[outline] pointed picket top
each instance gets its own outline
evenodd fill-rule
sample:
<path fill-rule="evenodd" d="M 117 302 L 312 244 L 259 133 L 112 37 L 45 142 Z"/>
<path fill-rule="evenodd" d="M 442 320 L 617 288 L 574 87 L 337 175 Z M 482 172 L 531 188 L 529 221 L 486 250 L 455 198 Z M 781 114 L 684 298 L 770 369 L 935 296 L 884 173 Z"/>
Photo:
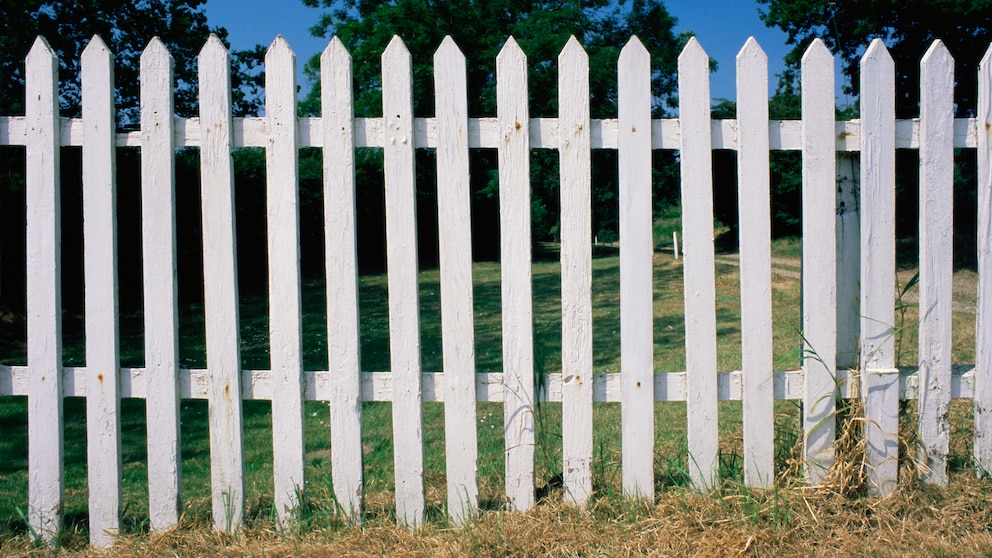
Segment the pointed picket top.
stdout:
<path fill-rule="evenodd" d="M 334 35 L 331 39 L 328 44 L 322 52 L 321 56 L 322 58 L 327 57 L 334 60 L 344 60 L 346 59 L 350 61 L 351 57 L 350 53 L 347 48 L 338 36 Z"/>
<path fill-rule="evenodd" d="M 36 38 L 27 56 L 25 61 L 28 66 L 32 65 L 32 61 L 42 57 L 46 57 L 53 62 L 56 60 L 56 55 L 45 38 L 39 35 Z"/>
<path fill-rule="evenodd" d="M 112 56 L 109 49 L 106 44 L 98 34 L 95 34 L 84 49 L 81 55 L 82 59 L 90 58 L 98 55 L 103 56 Z"/>
<path fill-rule="evenodd" d="M 441 44 L 435 52 L 434 57 L 435 64 L 440 60 L 448 59 L 453 63 L 464 64 L 465 56 L 450 35 L 446 35 Z"/>
<path fill-rule="evenodd" d="M 921 67 L 926 66 L 937 67 L 948 62 L 953 62 L 953 58 L 944 44 L 940 39 L 936 39 L 927 50 L 921 60 Z"/>
<path fill-rule="evenodd" d="M 270 97 L 276 88 L 283 87 L 289 90 L 289 99 L 284 99 L 280 101 L 292 103 L 295 99 L 296 93 L 296 57 L 288 42 L 282 35 L 277 35 L 269 47 L 265 55 L 264 60 L 266 71 L 266 89 Z M 267 115 L 271 109 L 267 107 L 266 111 Z"/>
<path fill-rule="evenodd" d="M 394 35 L 381 56 L 383 66 L 388 66 L 387 62 L 397 63 L 402 62 L 406 64 L 410 64 L 411 55 L 404 42 L 398 35 Z"/>
<path fill-rule="evenodd" d="M 885 66 L 894 66 L 892 58 L 883 40 L 879 38 L 875 38 L 871 42 L 862 58 L 861 62 L 862 70 L 871 64 L 877 64 L 880 71 L 884 71 Z"/>
<path fill-rule="evenodd" d="M 650 55 L 646 48 L 636 35 L 633 35 L 622 49 L 618 61 L 619 67 L 628 64 L 634 66 L 638 65 L 643 62 L 644 58 L 650 59 Z"/>
<path fill-rule="evenodd" d="M 141 55 L 141 62 L 142 66 L 146 65 L 153 66 L 160 64 L 168 64 L 171 70 L 173 63 L 173 58 L 165 45 L 159 37 L 156 36 L 151 39 Z"/>
<path fill-rule="evenodd" d="M 344 110 L 347 114 L 346 118 L 352 118 L 352 61 L 351 54 L 339 37 L 333 36 L 321 54 L 320 63 L 322 110 L 325 117 L 336 111 Z M 347 126 L 342 121 L 337 124 Z"/>
<path fill-rule="evenodd" d="M 496 58 L 498 66 L 502 64 L 510 63 L 514 61 L 521 63 L 526 64 L 526 55 L 512 35 L 507 38 L 507 39 Z"/>
<path fill-rule="evenodd" d="M 212 33 L 199 53 L 198 58 L 198 70 L 201 122 L 208 117 L 215 119 L 226 120 L 230 118 L 230 107 L 231 101 L 229 52 L 217 35 Z"/>
<path fill-rule="evenodd" d="M 688 63 L 697 60 L 701 59 L 705 60 L 708 69 L 709 59 L 708 54 L 706 53 L 701 44 L 695 37 L 691 37 L 679 55 L 678 60 L 680 68 L 684 63 Z"/>
<path fill-rule="evenodd" d="M 991 43 L 985 54 L 979 63 L 980 72 L 984 75 L 992 73 L 992 45 Z"/>
<path fill-rule="evenodd" d="M 229 52 L 219 37 L 215 34 L 211 33 L 208 39 L 199 52 L 199 56 L 201 60 L 206 59 L 216 59 L 222 57 L 226 60 L 229 55 Z"/>
<path fill-rule="evenodd" d="M 295 63 L 295 54 L 288 42 L 283 35 L 278 34 L 268 47 L 265 57 L 267 62 L 271 56 L 276 61 L 287 61 L 291 60 Z"/>
<path fill-rule="evenodd" d="M 753 36 L 750 36 L 738 53 L 736 57 L 738 64 L 744 63 L 744 61 L 750 59 L 759 60 L 763 60 L 765 65 L 767 65 L 767 55 L 758 42 Z"/>
<path fill-rule="evenodd" d="M 834 58 L 822 40 L 816 38 L 808 47 L 801 59 L 801 87 L 804 92 L 808 92 L 803 96 L 804 120 L 809 118 L 808 110 L 818 110 L 819 114 L 828 111 L 833 115 L 834 83 Z M 817 96 L 816 102 L 812 99 L 811 94 Z M 826 97 L 829 91 L 829 103 Z"/>
<path fill-rule="evenodd" d="M 560 52 L 558 59 L 560 65 L 564 59 L 565 60 L 588 58 L 587 54 L 581 44 L 575 36 L 572 34 L 566 44 Z"/>
<path fill-rule="evenodd" d="M 99 35 L 94 35 L 82 52 L 80 60 L 83 73 L 81 84 L 85 98 L 88 92 L 98 98 L 103 98 L 109 105 L 111 112 L 113 112 L 113 56 L 109 49 Z"/>
<path fill-rule="evenodd" d="M 830 53 L 830 50 L 824 42 L 820 39 L 813 39 L 813 43 L 810 43 L 803 55 L 802 61 L 804 65 L 807 60 L 811 60 L 815 58 L 829 58 L 833 62 L 834 55 Z"/>

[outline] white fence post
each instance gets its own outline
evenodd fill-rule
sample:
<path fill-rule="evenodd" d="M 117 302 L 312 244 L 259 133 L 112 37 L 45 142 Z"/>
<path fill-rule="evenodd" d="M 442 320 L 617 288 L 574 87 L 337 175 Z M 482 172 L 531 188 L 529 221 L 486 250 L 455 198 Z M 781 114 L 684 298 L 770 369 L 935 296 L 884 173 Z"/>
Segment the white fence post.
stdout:
<path fill-rule="evenodd" d="M 937 39 L 927 51 L 921 62 L 920 137 L 920 207 L 919 354 L 919 398 L 920 474 L 924 482 L 945 486 L 947 482 L 947 456 L 949 445 L 949 426 L 951 366 L 951 340 L 953 252 L 952 202 L 953 198 L 953 111 L 954 61 L 942 42 Z"/>
<path fill-rule="evenodd" d="M 573 35 L 558 56 L 559 116 L 559 142 L 561 194 L 562 370 L 562 430 L 564 487 L 567 501 L 583 505 L 592 493 L 593 420 L 592 411 L 593 377 L 591 280 L 592 271 L 591 196 L 591 158 L 588 55 Z"/>
<path fill-rule="evenodd" d="M 156 425 L 147 432 L 148 454 L 149 518 L 152 531 L 166 531 L 178 523 L 181 510 L 180 410 L 179 383 L 176 212 L 174 153 L 173 59 L 160 39 L 154 37 L 141 56 L 141 150 L 143 275 L 146 375 L 148 386 L 146 405 L 147 425 Z"/>
<path fill-rule="evenodd" d="M 805 475 L 810 484 L 817 484 L 834 461 L 836 366 L 836 229 L 835 137 L 833 57 L 818 38 L 808 48 L 802 59 L 802 85 L 803 259 L 802 296 L 804 351 L 802 363 L 804 376 L 803 418 Z"/>
<path fill-rule="evenodd" d="M 216 530 L 231 531 L 239 529 L 243 521 L 244 495 L 241 366 L 239 339 L 239 307 L 236 253 L 235 214 L 233 183 L 231 95 L 229 54 L 218 37 L 212 34 L 199 54 L 200 117 L 201 137 L 201 186 L 204 280 L 204 298 L 207 370 L 210 377 L 209 406 L 209 424 L 213 523 Z"/>
<path fill-rule="evenodd" d="M 394 36 L 382 56 L 382 91 L 385 134 L 384 165 L 391 373 L 393 381 L 393 400 L 392 404 L 397 521 L 412 527 L 419 526 L 424 518 L 423 449 L 419 310 L 413 104 L 412 99 L 412 74 L 410 54 L 400 38 Z"/>
<path fill-rule="evenodd" d="M 469 168 L 467 82 L 465 57 L 451 38 L 446 37 L 434 55 L 436 112 L 438 134 L 437 161 L 437 198 L 443 364 L 445 392 L 444 413 L 448 511 L 455 523 L 463 523 L 475 513 L 478 507 L 474 316 L 472 270 L 471 194 Z"/>
<path fill-rule="evenodd" d="M 858 366 L 861 372 L 861 395 L 864 405 L 866 449 L 871 490 L 883 496 L 890 494 L 896 487 L 898 471 L 898 431 L 899 373 L 895 366 L 894 344 L 895 320 L 895 78 L 893 61 L 882 41 L 877 39 L 872 42 L 861 61 L 861 200 L 860 331 L 860 352 Z"/>
<path fill-rule="evenodd" d="M 274 501 L 280 524 L 288 526 L 305 485 L 303 406 L 302 315 L 299 230 L 298 129 L 296 110 L 296 56 L 281 34 L 272 42 L 265 56 L 267 146 L 266 151 L 266 178 L 268 262 L 272 404 Z"/>
<path fill-rule="evenodd" d="M 81 74 L 83 134 L 82 164 L 83 200 L 87 390 L 86 400 L 90 541 L 93 545 L 101 547 L 111 544 L 119 531 L 122 501 L 122 475 L 119 370 L 117 252 L 115 109 L 113 97 L 113 57 L 99 36 L 94 36 L 81 55 Z"/>
<path fill-rule="evenodd" d="M 976 367 L 974 408 L 975 420 L 974 456 L 978 475 L 992 474 L 992 322 L 992 241 L 992 47 L 989 47 L 979 66 L 979 90 L 977 111 L 978 209 L 977 229 L 978 233 L 978 278 L 976 338 Z"/>
<path fill-rule="evenodd" d="M 363 489 L 362 420 L 356 219 L 354 122 L 351 57 L 339 39 L 335 36 L 321 55 L 321 95 L 323 130 L 324 221 L 325 227 L 328 365 L 331 378 L 330 423 L 332 479 L 335 496 L 346 514 L 356 523 L 361 519 Z"/>
<path fill-rule="evenodd" d="M 535 395 L 532 308 L 530 165 L 530 127 L 526 57 L 514 39 L 510 37 L 496 58 L 498 128 L 499 134 L 497 149 L 499 181 L 502 327 L 506 496 L 511 509 L 522 511 L 533 506 L 535 497 L 534 466 L 535 442 Z"/>
<path fill-rule="evenodd" d="M 622 50 L 618 62 L 619 131 L 618 138 L 620 217 L 620 310 L 622 397 L 622 478 L 624 494 L 654 501 L 654 413 L 653 278 L 652 274 L 653 252 L 650 55 L 638 38 L 633 36 Z"/>
<path fill-rule="evenodd" d="M 758 488 L 770 488 L 774 482 L 774 409 L 773 346 L 771 267 L 771 221 L 768 118 L 768 58 L 752 36 L 737 55 L 738 176 L 741 304 L 744 475 L 747 486 Z"/>
<path fill-rule="evenodd" d="M 715 279 L 712 189 L 712 144 L 709 75 L 709 58 L 696 39 L 692 37 L 678 59 L 681 178 L 686 356 L 686 387 L 688 442 L 688 467 L 693 485 L 700 489 L 711 489 L 718 481 L 718 426 Z"/>
<path fill-rule="evenodd" d="M 63 472 L 63 400 L 61 307 L 60 200 L 60 126 L 58 92 L 58 61 L 45 39 L 38 37 L 26 58 L 25 88 L 26 92 L 26 257 L 27 361 L 31 371 L 28 395 L 28 521 L 31 529 L 51 545 L 62 527 L 64 477 Z"/>

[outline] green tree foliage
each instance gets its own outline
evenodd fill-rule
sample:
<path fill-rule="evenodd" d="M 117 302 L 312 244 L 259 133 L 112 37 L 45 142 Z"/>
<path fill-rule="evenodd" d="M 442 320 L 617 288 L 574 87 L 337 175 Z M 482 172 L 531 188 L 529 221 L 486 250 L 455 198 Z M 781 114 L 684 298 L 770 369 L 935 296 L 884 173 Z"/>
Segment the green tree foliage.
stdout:
<path fill-rule="evenodd" d="M 673 103 L 676 90 L 676 59 L 690 34 L 677 35 L 673 32 L 677 21 L 658 0 L 636 0 L 617 3 L 604 0 L 457 0 L 451 1 L 429 0 L 302 0 L 305 5 L 330 9 L 310 31 L 317 37 L 339 36 L 358 63 L 354 70 L 357 114 L 365 117 L 381 113 L 379 57 L 394 34 L 401 37 L 412 54 L 414 69 L 414 111 L 418 117 L 434 114 L 432 55 L 445 36 L 451 36 L 467 58 L 470 115 L 495 115 L 495 60 L 507 37 L 512 35 L 528 56 L 532 116 L 557 116 L 557 56 L 571 34 L 577 37 L 589 54 L 592 118 L 616 117 L 616 61 L 620 50 L 632 35 L 637 35 L 651 54 L 653 65 L 652 83 L 657 113 L 661 114 L 663 100 Z M 306 67 L 311 78 L 318 79 L 319 59 L 315 56 Z M 316 87 L 310 95 L 314 107 L 319 106 Z"/>
<path fill-rule="evenodd" d="M 616 65 L 620 50 L 632 35 L 637 35 L 651 54 L 655 116 L 663 115 L 667 106 L 675 106 L 677 56 L 690 34 L 675 34 L 675 21 L 660 0 L 633 0 L 619 3 L 602 0 L 393 0 L 301 0 L 308 6 L 327 9 L 311 31 L 316 37 L 338 36 L 351 52 L 354 62 L 354 90 L 357 116 L 381 115 L 380 55 L 394 34 L 402 37 L 412 56 L 414 81 L 414 111 L 417 116 L 434 115 L 432 55 L 445 36 L 451 36 L 467 58 L 469 112 L 472 117 L 496 115 L 495 57 L 511 34 L 528 56 L 531 117 L 557 116 L 557 56 L 571 34 L 577 37 L 589 54 L 591 110 L 592 118 L 615 118 L 617 114 Z M 473 227 L 484 234 L 475 235 L 475 256 L 481 258 L 498 256 L 498 236 L 491 233 L 498 228 L 496 158 L 492 150 L 472 150 L 473 199 Z M 532 155 L 532 222 L 534 239 L 549 240 L 556 236 L 558 217 L 557 153 L 550 150 L 536 150 Z M 617 233 L 617 164 L 615 151 L 595 151 L 593 157 L 593 228 L 608 235 Z M 434 163 L 433 154 L 421 149 L 418 155 L 418 210 L 421 226 L 421 261 L 430 264 L 435 257 Z M 381 185 L 359 179 L 359 239 L 381 244 Z M 656 154 L 656 199 L 670 201 L 678 197 L 672 154 Z M 302 107 L 304 113 L 319 114 L 319 58 L 312 58 L 305 69 L 315 85 Z M 359 153 L 358 173 L 372 179 L 381 163 L 378 153 Z"/>
<path fill-rule="evenodd" d="M 780 28 L 789 35 L 788 43 L 795 45 L 786 58 L 787 70 L 782 76 L 783 81 L 796 81 L 802 53 L 814 38 L 820 37 L 832 52 L 841 57 L 847 81 L 844 88 L 856 96 L 859 85 L 859 60 L 873 38 L 883 38 L 894 60 L 897 74 L 897 111 L 899 117 L 908 118 L 918 115 L 920 58 L 935 39 L 942 40 L 956 60 L 956 108 L 960 117 L 974 113 L 977 92 L 976 77 L 978 63 L 992 42 L 992 0 L 756 0 L 768 8 L 761 15 L 766 25 Z"/>
<path fill-rule="evenodd" d="M 789 43 L 795 45 L 786 58 L 787 70 L 781 74 L 777 94 L 780 107 L 799 107 L 797 84 L 802 54 L 813 39 L 819 37 L 840 58 L 845 77 L 844 89 L 848 94 L 858 95 L 860 59 L 872 38 L 882 38 L 895 62 L 896 78 L 896 112 L 899 119 L 919 116 L 920 80 L 920 60 L 935 39 L 941 39 L 955 59 L 955 110 L 958 117 L 974 116 L 977 99 L 977 74 L 978 64 L 992 42 L 992 0 L 757 0 L 768 8 L 762 13 L 763 22 L 789 33 Z M 955 260 L 960 265 L 972 265 L 975 257 L 975 156 L 971 150 L 958 150 L 955 159 Z M 897 235 L 905 241 L 911 255 L 918 224 L 918 152 L 899 150 L 897 154 Z M 855 103 L 843 117 L 856 117 L 857 107 Z M 773 181 L 786 175 L 776 173 L 773 166 Z M 798 189 L 799 180 L 797 175 L 792 181 Z M 798 108 L 792 108 L 790 114 L 798 112 Z"/>
<path fill-rule="evenodd" d="M 204 8 L 206 0 L 0 0 L 0 115 L 23 115 L 25 58 L 37 36 L 44 36 L 59 59 L 60 111 L 64 117 L 80 116 L 80 55 L 94 35 L 99 35 L 115 56 L 115 95 L 119 126 L 127 128 L 138 124 L 140 55 L 152 37 L 159 36 L 173 56 L 175 77 L 175 108 L 178 116 L 197 116 L 197 55 L 211 32 L 226 39 L 226 29 L 209 26 Z M 0 319 L 24 313 L 24 189 L 25 161 L 23 148 L 0 147 L 0 300 Z M 140 155 L 136 149 L 118 149 L 117 160 L 121 307 L 140 308 L 140 248 Z M 82 258 L 81 161 L 79 148 L 64 148 L 61 156 L 63 291 L 67 315 L 82 313 Z M 180 295 L 196 297 L 200 291 L 199 169 L 195 150 L 182 150 L 177 158 L 176 167 L 180 215 Z M 260 105 L 264 47 L 232 52 L 235 115 L 254 114 Z M 65 323 L 68 336 L 74 333 L 72 321 Z M 240 205 L 253 200 L 246 196 L 237 198 Z"/>
<path fill-rule="evenodd" d="M 211 32 L 226 40 L 227 32 L 223 27 L 209 27 L 204 9 L 207 0 L 90 0 L 83 2 L 60 0 L 2 0 L 0 15 L 0 113 L 7 115 L 23 113 L 24 85 L 24 59 L 37 36 L 44 36 L 59 58 L 60 98 L 62 115 L 78 117 L 80 100 L 79 63 L 81 53 L 94 35 L 100 35 L 115 57 L 115 90 L 120 122 L 125 124 L 137 122 L 140 55 L 151 38 L 157 36 L 164 42 L 175 60 L 175 107 L 180 116 L 195 116 L 197 104 L 196 56 Z M 261 83 L 260 68 L 265 49 L 257 48 L 232 52 L 235 112 L 240 115 L 253 113 L 258 106 Z"/>

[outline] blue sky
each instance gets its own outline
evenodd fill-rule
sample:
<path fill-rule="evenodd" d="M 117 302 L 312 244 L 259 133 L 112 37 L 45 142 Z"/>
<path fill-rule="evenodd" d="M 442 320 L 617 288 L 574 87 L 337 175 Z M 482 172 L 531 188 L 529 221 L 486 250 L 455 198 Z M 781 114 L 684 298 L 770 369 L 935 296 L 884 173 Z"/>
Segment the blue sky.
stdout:
<path fill-rule="evenodd" d="M 711 97 L 732 99 L 736 96 L 734 67 L 736 54 L 750 35 L 754 36 L 769 56 L 770 90 L 774 91 L 776 80 L 774 75 L 783 69 L 782 58 L 788 50 L 785 32 L 765 27 L 758 15 L 759 6 L 752 0 L 670 0 L 665 3 L 669 10 L 678 20 L 678 30 L 692 30 L 707 53 L 718 61 L 719 69 L 712 76 Z M 269 44 L 279 33 L 285 37 L 296 53 L 299 67 L 313 54 L 321 52 L 328 40 L 314 38 L 309 33 L 309 27 L 315 23 L 323 10 L 305 7 L 299 0 L 209 0 L 206 5 L 209 24 L 226 27 L 230 34 L 230 40 L 234 48 L 248 48 L 256 44 Z M 306 89 L 306 84 L 301 74 L 300 83 Z"/>

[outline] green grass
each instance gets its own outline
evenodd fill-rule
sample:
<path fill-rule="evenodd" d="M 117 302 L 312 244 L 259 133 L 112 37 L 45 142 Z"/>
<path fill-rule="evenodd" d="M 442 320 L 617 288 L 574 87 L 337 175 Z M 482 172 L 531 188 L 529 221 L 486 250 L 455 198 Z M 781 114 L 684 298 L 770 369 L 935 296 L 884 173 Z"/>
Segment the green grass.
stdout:
<path fill-rule="evenodd" d="M 26 398 L 0 398 L 0 529 L 7 533 L 23 532 L 27 500 L 27 441 Z M 654 259 L 655 370 L 663 372 L 685 370 L 682 262 L 659 250 Z M 247 523 L 271 521 L 272 508 L 271 404 L 263 401 L 245 401 L 244 405 Z M 594 372 L 619 372 L 619 260 L 616 249 L 597 249 L 593 264 Z M 210 509 L 209 450 L 206 401 L 182 402 L 183 497 L 187 521 L 208 521 Z M 365 475 L 368 513 L 376 518 L 392 513 L 393 461 L 390 403 L 368 402 L 363 404 Z M 533 267 L 535 367 L 546 372 L 561 371 L 560 267 L 553 252 L 545 258 L 536 258 Z M 143 531 L 147 518 L 146 424 L 143 400 L 123 400 L 123 422 L 125 531 Z M 500 279 L 499 263 L 485 262 L 474 265 L 476 360 L 480 372 L 498 372 L 502 369 Z M 360 278 L 360 327 L 363 371 L 389 371 L 388 294 L 385 274 Z M 85 437 L 85 400 L 69 397 L 65 403 L 66 516 L 69 524 L 84 530 L 87 505 Z M 478 407 L 480 502 L 483 509 L 502 509 L 504 499 L 502 405 L 482 402 Z M 657 487 L 687 484 L 685 402 L 656 404 L 655 470 Z M 314 507 L 332 510 L 328 403 L 307 402 L 305 408 L 308 494 Z M 774 361 L 777 371 L 799 366 L 800 281 L 778 274 L 773 275 Z M 723 371 L 740 369 L 739 268 L 717 261 L 717 366 Z M 620 406 L 614 402 L 595 404 L 594 485 L 600 495 L 620 492 Z M 430 517 L 444 521 L 444 423 L 441 403 L 424 404 L 425 483 Z M 536 483 L 539 491 L 554 493 L 561 470 L 561 405 L 541 404 L 537 411 Z M 242 366 L 251 369 L 269 368 L 267 304 L 264 294 L 241 293 Z M 439 271 L 427 270 L 420 274 L 422 370 L 442 372 Z M 309 371 L 327 368 L 324 282 L 315 279 L 304 284 L 304 365 Z M 721 475 L 733 482 L 741 479 L 741 403 L 724 401 L 720 408 Z M 183 368 L 204 367 L 203 308 L 188 304 L 180 310 L 180 355 Z M 776 402 L 776 465 L 779 472 L 791 467 L 798 430 L 798 405 L 793 402 Z M 143 364 L 140 314 L 121 316 L 121 359 L 124 367 Z M 83 365 L 83 339 L 70 332 L 65 339 L 65 365 Z M 16 364 L 23 361 L 23 346 L 6 340 L 0 362 Z M 796 241 L 779 241 L 773 246 L 777 257 L 795 258 L 799 249 Z M 966 349 L 954 353 L 956 358 L 969 357 Z M 955 318 L 955 329 L 969 321 Z M 966 345 L 967 333 L 955 340 Z M 915 310 L 909 310 L 906 317 L 911 323 Z M 970 318 L 973 339 L 974 317 Z"/>

